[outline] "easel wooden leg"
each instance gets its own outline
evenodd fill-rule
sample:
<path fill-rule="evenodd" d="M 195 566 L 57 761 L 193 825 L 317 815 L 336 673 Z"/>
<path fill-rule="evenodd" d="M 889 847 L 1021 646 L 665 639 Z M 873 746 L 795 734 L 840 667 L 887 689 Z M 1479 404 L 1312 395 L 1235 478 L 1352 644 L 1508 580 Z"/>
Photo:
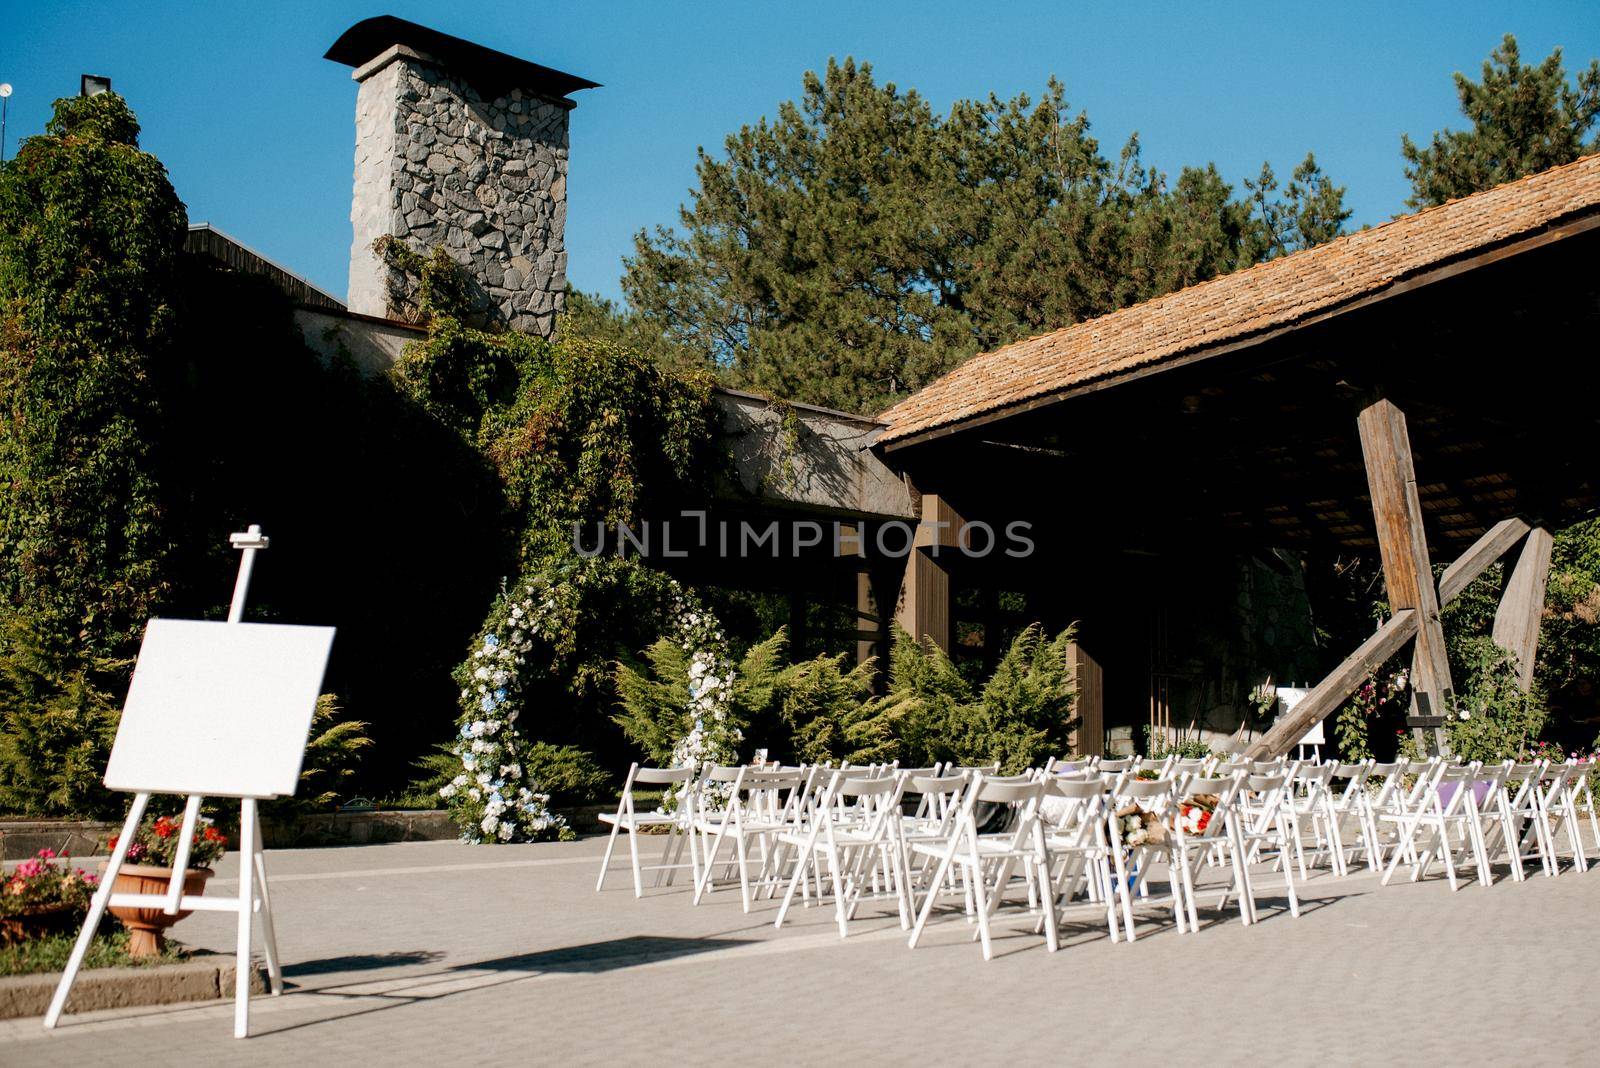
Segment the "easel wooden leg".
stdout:
<path fill-rule="evenodd" d="M 236 972 L 234 1038 L 243 1038 L 248 1036 L 249 995 L 252 943 L 252 924 L 255 886 L 253 877 L 256 831 L 256 801 L 248 798 L 242 801 L 240 827 L 240 866 L 236 952 Z"/>
<path fill-rule="evenodd" d="M 138 793 L 134 797 L 117 844 L 108 862 L 107 869 L 95 894 L 81 931 L 44 1019 L 44 1026 L 48 1029 L 55 1027 L 63 1010 L 73 982 L 106 910 L 118 872 L 123 863 L 150 797 L 149 793 Z"/>
<path fill-rule="evenodd" d="M 175 915 L 179 912 L 192 846 L 203 798 L 199 795 L 190 795 L 187 799 L 180 829 L 164 910 L 167 915 Z"/>
<path fill-rule="evenodd" d="M 137 793 L 134 797 L 117 844 L 109 860 L 105 874 L 93 898 L 83 926 L 44 1019 L 44 1027 L 51 1030 L 55 1027 L 63 1011 L 74 980 L 106 910 L 116 878 L 149 800 L 149 793 Z"/>
<path fill-rule="evenodd" d="M 257 811 L 255 819 L 254 877 L 261 907 L 261 922 L 263 941 L 268 967 L 271 994 L 276 997 L 283 993 L 282 968 L 277 946 L 265 865 L 263 840 Z"/>

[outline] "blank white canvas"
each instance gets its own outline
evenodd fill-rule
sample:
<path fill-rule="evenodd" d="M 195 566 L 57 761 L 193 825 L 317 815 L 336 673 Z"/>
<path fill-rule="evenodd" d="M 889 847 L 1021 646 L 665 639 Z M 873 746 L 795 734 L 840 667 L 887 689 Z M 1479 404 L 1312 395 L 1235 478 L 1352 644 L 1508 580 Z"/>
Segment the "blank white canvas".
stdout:
<path fill-rule="evenodd" d="M 292 795 L 295 791 L 314 710 L 335 631 L 325 627 L 151 619 L 147 627 L 104 780 L 114 790 L 261 798 Z"/>
<path fill-rule="evenodd" d="M 1283 706 L 1283 714 L 1288 714 L 1310 691 L 1303 688 L 1277 687 L 1276 692 Z M 1301 738 L 1297 744 L 1303 746 L 1319 746 L 1326 744 L 1324 722 L 1319 720 L 1309 728 L 1305 736 Z"/>

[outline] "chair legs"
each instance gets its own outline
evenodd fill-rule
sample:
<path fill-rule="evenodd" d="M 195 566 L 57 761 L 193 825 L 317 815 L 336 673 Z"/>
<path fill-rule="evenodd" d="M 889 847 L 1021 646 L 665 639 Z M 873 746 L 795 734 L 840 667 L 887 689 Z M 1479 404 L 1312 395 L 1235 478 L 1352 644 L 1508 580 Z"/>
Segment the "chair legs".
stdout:
<path fill-rule="evenodd" d="M 597 892 L 603 889 L 604 884 L 612 857 L 618 834 L 621 828 L 620 820 L 613 824 L 595 887 Z"/>

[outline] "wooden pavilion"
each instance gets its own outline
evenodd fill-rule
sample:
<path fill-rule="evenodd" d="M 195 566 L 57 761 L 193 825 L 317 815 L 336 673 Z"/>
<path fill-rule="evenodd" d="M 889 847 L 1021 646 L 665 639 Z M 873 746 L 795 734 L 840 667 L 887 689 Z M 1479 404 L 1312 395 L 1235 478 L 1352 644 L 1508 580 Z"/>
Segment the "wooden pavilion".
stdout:
<path fill-rule="evenodd" d="M 992 584 L 1088 595 L 1081 617 L 1104 651 L 1128 640 L 1148 607 L 1153 560 L 1279 549 L 1378 552 L 1392 615 L 1282 722 L 1254 743 L 1256 753 L 1281 753 L 1343 701 L 1367 673 L 1411 645 L 1414 654 L 1412 727 L 1437 730 L 1453 696 L 1439 609 L 1499 558 L 1511 565 L 1492 633 L 1518 659 L 1524 686 L 1532 677 L 1553 530 L 1595 513 L 1600 504 L 1597 332 L 1600 316 L 1600 155 L 1563 166 L 1088 321 L 978 355 L 886 412 L 874 450 L 911 483 L 926 529 L 901 578 L 897 611 L 909 631 L 951 646 L 951 575 L 977 567 Z M 1037 551 L 1026 559 L 990 556 L 979 563 L 950 552 L 964 523 L 1020 520 L 1032 522 Z"/>

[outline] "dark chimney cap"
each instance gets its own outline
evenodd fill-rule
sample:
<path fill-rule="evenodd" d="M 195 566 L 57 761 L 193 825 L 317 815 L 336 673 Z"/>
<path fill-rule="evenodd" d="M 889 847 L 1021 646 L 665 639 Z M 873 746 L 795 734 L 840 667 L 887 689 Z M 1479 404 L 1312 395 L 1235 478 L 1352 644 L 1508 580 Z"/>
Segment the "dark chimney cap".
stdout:
<path fill-rule="evenodd" d="M 437 60 L 452 76 L 465 80 L 484 100 L 493 100 L 518 87 L 546 96 L 564 98 L 573 91 L 598 87 L 599 83 L 536 64 L 387 14 L 364 20 L 348 28 L 324 55 L 326 59 L 359 68 L 397 44 Z"/>

